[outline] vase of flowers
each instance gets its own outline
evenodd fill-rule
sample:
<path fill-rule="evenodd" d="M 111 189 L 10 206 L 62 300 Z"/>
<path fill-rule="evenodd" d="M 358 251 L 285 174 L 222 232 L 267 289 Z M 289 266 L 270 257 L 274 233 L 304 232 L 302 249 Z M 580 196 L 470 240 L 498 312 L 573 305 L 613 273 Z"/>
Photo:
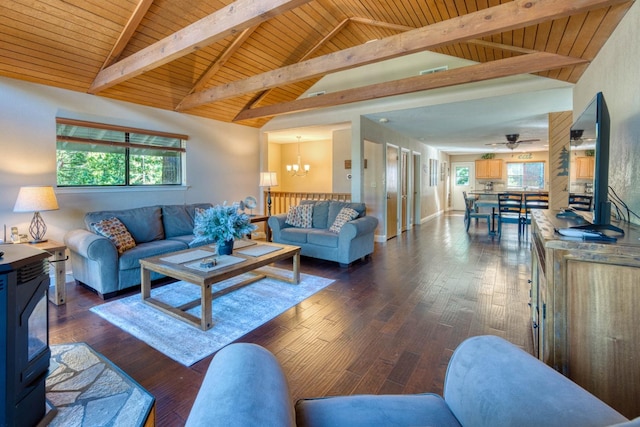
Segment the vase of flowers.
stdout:
<path fill-rule="evenodd" d="M 200 209 L 196 211 L 194 222 L 194 239 L 191 243 L 214 242 L 218 245 L 218 255 L 228 255 L 232 253 L 234 239 L 242 237 L 249 234 L 257 228 L 255 225 L 250 223 L 250 217 L 239 209 L 239 202 L 228 206 L 225 201 L 222 205 L 217 205 L 208 209 Z"/>

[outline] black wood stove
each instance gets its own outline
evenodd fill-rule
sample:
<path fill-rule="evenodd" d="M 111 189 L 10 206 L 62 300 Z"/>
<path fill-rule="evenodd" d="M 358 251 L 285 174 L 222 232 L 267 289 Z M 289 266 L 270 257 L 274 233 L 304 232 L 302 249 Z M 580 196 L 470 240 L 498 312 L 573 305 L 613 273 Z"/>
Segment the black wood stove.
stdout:
<path fill-rule="evenodd" d="M 4 253 L 0 260 L 0 426 L 35 426 L 46 416 L 45 381 L 49 367 L 50 357 L 48 325 L 48 305 L 47 292 L 49 285 L 48 253 L 25 244 L 2 244 L 0 250 Z"/>

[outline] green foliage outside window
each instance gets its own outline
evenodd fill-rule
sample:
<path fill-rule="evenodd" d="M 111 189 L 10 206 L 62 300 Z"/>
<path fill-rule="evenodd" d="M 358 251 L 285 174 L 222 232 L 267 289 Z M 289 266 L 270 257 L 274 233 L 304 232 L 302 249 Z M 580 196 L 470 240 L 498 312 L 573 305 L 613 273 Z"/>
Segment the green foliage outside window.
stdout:
<path fill-rule="evenodd" d="M 138 129 L 133 130 L 109 125 L 102 125 L 63 119 L 59 119 L 57 130 L 57 186 L 135 186 L 158 185 L 180 185 L 182 181 L 182 160 L 184 151 L 182 135 L 163 134 L 151 131 L 147 134 Z"/>
<path fill-rule="evenodd" d="M 460 186 L 464 186 L 469 185 L 469 168 L 467 167 L 456 167 L 456 185 Z"/>
<path fill-rule="evenodd" d="M 57 182 L 58 186 L 92 186 L 103 185 L 112 186 L 125 185 L 125 159 L 123 154 L 111 153 L 97 153 L 82 151 L 57 150 Z"/>

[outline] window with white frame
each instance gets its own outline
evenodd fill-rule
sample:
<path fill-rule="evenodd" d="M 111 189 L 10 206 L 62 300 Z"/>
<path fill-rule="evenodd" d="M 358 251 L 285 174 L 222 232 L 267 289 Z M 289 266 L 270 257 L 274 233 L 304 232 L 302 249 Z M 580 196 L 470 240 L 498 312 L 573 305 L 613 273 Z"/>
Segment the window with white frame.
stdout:
<path fill-rule="evenodd" d="M 544 189 L 544 162 L 507 162 L 507 189 L 539 190 Z"/>
<path fill-rule="evenodd" d="M 184 135 L 88 122 L 62 118 L 56 118 L 57 183 L 58 187 L 105 186 L 134 186 L 181 185 L 183 181 L 183 167 L 186 141 L 189 137 Z"/>

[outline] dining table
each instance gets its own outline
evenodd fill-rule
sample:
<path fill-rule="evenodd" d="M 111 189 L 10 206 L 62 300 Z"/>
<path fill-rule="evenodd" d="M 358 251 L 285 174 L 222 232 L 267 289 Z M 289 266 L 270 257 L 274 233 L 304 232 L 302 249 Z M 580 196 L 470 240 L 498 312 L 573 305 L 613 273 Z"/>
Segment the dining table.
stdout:
<path fill-rule="evenodd" d="M 489 234 L 494 235 L 496 234 L 495 224 L 496 210 L 499 206 L 498 199 L 478 199 L 474 201 L 474 207 L 481 208 L 491 208 L 492 211 L 491 216 L 491 224 Z"/>

